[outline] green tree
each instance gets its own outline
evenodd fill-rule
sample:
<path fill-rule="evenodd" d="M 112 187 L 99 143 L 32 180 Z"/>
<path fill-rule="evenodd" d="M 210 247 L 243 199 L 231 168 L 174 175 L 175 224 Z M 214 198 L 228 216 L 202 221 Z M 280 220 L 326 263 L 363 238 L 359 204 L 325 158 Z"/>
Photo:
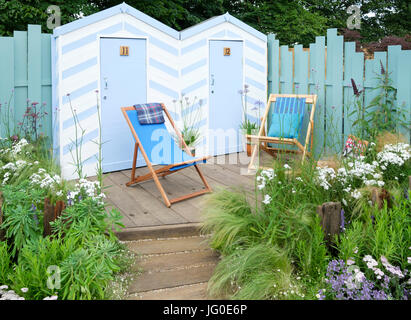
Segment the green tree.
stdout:
<path fill-rule="evenodd" d="M 256 0 L 249 1 L 235 0 L 224 0 L 224 5 L 225 9 L 241 20 L 264 33 L 275 33 L 281 44 L 289 44 L 299 43 L 306 46 L 315 40 L 315 36 L 322 35 L 325 33 L 327 25 L 327 19 L 316 12 L 311 12 L 304 6 L 304 2 L 300 1 L 296 1 L 280 0 L 276 1 Z"/>
<path fill-rule="evenodd" d="M 62 0 L 45 1 L 37 0 L 0 0 L 0 36 L 11 36 L 14 30 L 27 30 L 27 24 L 37 24 L 42 25 L 42 32 L 52 32 L 47 27 L 47 23 L 48 15 L 46 11 L 51 4 L 60 6 L 61 11 L 61 23 L 65 24 L 79 18 L 81 14 L 88 15 L 99 10 L 92 2 L 85 0 L 72 0 L 68 1 Z"/>

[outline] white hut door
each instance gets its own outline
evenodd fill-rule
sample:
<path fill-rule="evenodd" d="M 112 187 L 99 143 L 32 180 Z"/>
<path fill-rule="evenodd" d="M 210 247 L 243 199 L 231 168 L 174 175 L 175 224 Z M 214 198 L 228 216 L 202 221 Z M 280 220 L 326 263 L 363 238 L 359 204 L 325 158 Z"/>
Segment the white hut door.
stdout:
<path fill-rule="evenodd" d="M 108 172 L 127 169 L 131 168 L 134 148 L 134 139 L 121 111 L 121 107 L 147 102 L 146 59 L 146 39 L 112 38 L 101 38 L 100 48 L 101 60 L 101 100 L 102 138 L 103 144 L 102 151 L 103 161 L 102 166 L 104 172 Z"/>
<path fill-rule="evenodd" d="M 210 99 L 209 110 L 209 137 L 208 141 L 209 147 L 209 154 L 214 155 L 218 155 L 239 152 L 243 149 L 239 132 L 239 128 L 242 120 L 242 99 L 239 92 L 243 87 L 243 45 L 242 41 L 226 40 L 210 40 L 209 56 L 210 58 L 209 67 L 209 95 Z"/>

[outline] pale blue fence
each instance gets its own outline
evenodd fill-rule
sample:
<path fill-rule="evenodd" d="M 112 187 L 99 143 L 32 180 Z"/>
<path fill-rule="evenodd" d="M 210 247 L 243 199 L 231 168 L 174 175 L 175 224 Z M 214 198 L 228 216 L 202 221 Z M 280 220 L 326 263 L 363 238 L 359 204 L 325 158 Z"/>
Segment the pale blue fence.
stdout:
<path fill-rule="evenodd" d="M 51 34 L 41 34 L 41 26 L 37 25 L 28 25 L 28 31 L 14 31 L 13 37 L 0 37 L 0 102 L 2 106 L 1 110 L 3 118 L 6 108 L 5 104 L 11 99 L 10 107 L 11 113 L 10 119 L 14 119 L 10 126 L 16 126 L 22 119 L 27 107 L 27 101 L 34 102 L 41 104 L 45 103 L 48 116 L 44 120 L 44 125 L 40 130 L 51 137 L 51 88 L 52 84 L 51 77 Z M 2 129 L 0 133 L 4 134 L 5 127 L 5 123 L 1 123 Z"/>
<path fill-rule="evenodd" d="M 352 133 L 352 124 L 354 119 L 346 116 L 353 101 L 353 91 L 351 87 L 351 78 L 353 78 L 360 89 L 364 89 L 364 102 L 366 106 L 378 94 L 377 90 L 373 90 L 378 84 L 377 75 L 381 71 L 380 60 L 387 72 L 389 72 L 393 87 L 397 88 L 397 105 L 403 108 L 407 118 L 408 128 L 400 127 L 399 131 L 411 140 L 410 130 L 411 118 L 411 50 L 401 50 L 401 46 L 388 46 L 388 52 L 376 52 L 373 59 L 364 60 L 364 53 L 355 52 L 355 42 L 343 42 L 343 36 L 337 36 L 337 29 L 327 29 L 327 36 L 317 36 L 315 43 L 310 44 L 309 51 L 304 51 L 301 45 L 295 45 L 294 50 L 294 56 L 287 46 L 279 46 L 279 42 L 272 33 L 268 37 L 268 58 L 269 72 L 268 77 L 269 93 L 296 93 L 305 94 L 309 93 L 318 95 L 317 109 L 315 116 L 315 151 L 317 155 L 323 151 L 340 152 L 348 134 Z"/>

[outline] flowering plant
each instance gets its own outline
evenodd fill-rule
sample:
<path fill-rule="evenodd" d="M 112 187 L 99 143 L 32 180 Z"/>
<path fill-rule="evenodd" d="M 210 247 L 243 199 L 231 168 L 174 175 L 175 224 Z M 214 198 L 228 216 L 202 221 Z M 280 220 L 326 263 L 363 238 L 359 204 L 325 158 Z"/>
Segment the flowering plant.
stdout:
<path fill-rule="evenodd" d="M 350 258 L 345 262 L 342 260 L 332 260 L 328 266 L 325 281 L 326 285 L 326 289 L 320 289 L 316 297 L 321 300 L 327 299 L 350 300 L 374 300 L 403 299 L 407 300 L 410 296 L 409 286 L 410 284 L 410 273 L 406 270 L 402 271 L 399 267 L 392 266 L 385 257 L 381 256 L 381 265 L 371 255 L 365 255 L 362 260 L 366 265 L 367 268 L 362 272 L 360 267 L 355 264 L 354 258 Z"/>

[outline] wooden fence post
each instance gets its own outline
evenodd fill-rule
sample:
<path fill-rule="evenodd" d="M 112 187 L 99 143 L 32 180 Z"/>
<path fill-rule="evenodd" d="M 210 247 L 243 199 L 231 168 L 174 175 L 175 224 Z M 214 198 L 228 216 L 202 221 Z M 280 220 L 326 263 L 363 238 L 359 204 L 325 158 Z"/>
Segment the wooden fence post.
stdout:
<path fill-rule="evenodd" d="M 45 237 L 51 235 L 51 229 L 50 222 L 54 221 L 54 209 L 55 209 L 53 205 L 51 205 L 50 200 L 47 198 L 45 198 L 44 205 L 44 219 L 43 221 L 44 225 L 43 236 Z"/>
<path fill-rule="evenodd" d="M 317 207 L 317 212 L 321 219 L 321 224 L 324 231 L 326 240 L 329 245 L 331 243 L 335 235 L 340 233 L 341 221 L 341 202 L 327 202 Z"/>
<path fill-rule="evenodd" d="M 44 202 L 44 228 L 43 235 L 44 237 L 49 236 L 52 234 L 50 223 L 51 222 L 55 221 L 57 218 L 61 216 L 62 212 L 65 208 L 65 203 L 62 201 L 57 201 L 55 205 L 52 205 L 49 199 L 47 197 Z"/>
<path fill-rule="evenodd" d="M 2 192 L 0 192 L 0 227 L 3 222 L 3 214 L 2 210 L 3 200 Z M 5 239 L 5 231 L 1 229 L 0 230 L 0 241 L 4 241 Z"/>

